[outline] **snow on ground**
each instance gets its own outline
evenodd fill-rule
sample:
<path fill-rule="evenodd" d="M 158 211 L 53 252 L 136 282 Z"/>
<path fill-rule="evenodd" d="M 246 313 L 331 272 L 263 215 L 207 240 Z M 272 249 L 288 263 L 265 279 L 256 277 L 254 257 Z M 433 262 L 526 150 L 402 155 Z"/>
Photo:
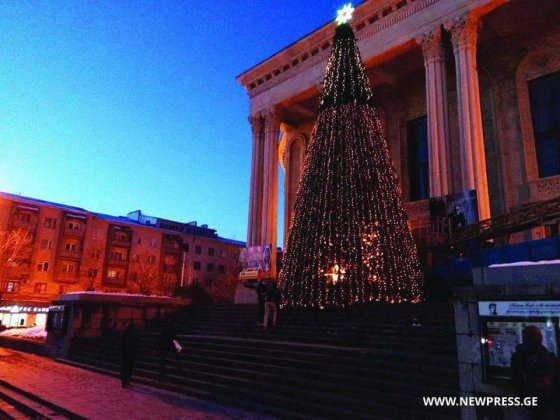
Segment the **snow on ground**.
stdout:
<path fill-rule="evenodd" d="M 0 332 L 0 336 L 8 336 L 22 338 L 35 339 L 39 340 L 40 339 L 45 339 L 47 334 L 44 326 L 37 326 L 39 327 L 19 328 L 11 328 L 4 331 Z"/>
<path fill-rule="evenodd" d="M 541 265 L 545 265 L 560 264 L 560 260 L 543 260 L 541 261 L 522 261 L 510 263 L 496 264 L 489 265 L 489 268 L 501 267 L 516 266 L 522 266 Z"/>

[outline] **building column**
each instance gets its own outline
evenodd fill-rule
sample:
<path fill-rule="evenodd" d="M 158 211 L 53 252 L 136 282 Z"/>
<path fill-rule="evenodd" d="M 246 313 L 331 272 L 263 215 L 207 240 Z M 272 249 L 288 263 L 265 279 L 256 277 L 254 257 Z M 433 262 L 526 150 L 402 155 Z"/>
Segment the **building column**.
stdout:
<path fill-rule="evenodd" d="M 249 117 L 249 121 L 252 127 L 252 151 L 251 174 L 250 186 L 249 209 L 248 219 L 247 246 L 260 245 L 259 241 L 261 220 L 261 212 L 262 208 L 261 203 L 263 167 L 263 153 L 264 123 L 262 116 L 258 113 Z"/>
<path fill-rule="evenodd" d="M 261 238 L 261 245 L 271 244 L 271 265 L 272 275 L 276 276 L 277 218 L 278 194 L 278 151 L 279 131 L 281 119 L 280 107 L 273 107 L 263 113 L 264 121 L 264 165 L 263 188 Z"/>
<path fill-rule="evenodd" d="M 425 68 L 427 115 L 428 137 L 430 197 L 436 197 L 445 195 L 450 193 L 449 136 L 447 86 L 444 51 L 442 45 L 442 32 L 439 26 L 432 31 L 420 36 L 416 40 L 422 47 Z"/>
<path fill-rule="evenodd" d="M 479 220 L 491 218 L 490 210 L 486 165 L 480 101 L 479 85 L 476 58 L 477 39 L 480 20 L 471 14 L 470 13 L 445 24 L 445 29 L 451 33 L 456 69 L 458 113 L 461 154 L 462 178 L 463 189 L 476 189 L 477 193 Z"/>

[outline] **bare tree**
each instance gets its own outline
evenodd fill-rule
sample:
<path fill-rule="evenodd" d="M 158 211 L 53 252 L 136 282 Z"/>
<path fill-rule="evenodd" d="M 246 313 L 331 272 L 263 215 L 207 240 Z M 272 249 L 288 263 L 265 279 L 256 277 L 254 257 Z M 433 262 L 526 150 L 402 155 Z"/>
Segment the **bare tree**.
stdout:
<path fill-rule="evenodd" d="M 226 248 L 226 257 L 223 264 L 219 265 L 219 273 L 216 282 L 214 282 L 212 289 L 212 294 L 215 301 L 222 302 L 233 302 L 236 290 L 239 283 L 239 274 L 241 270 L 241 265 L 239 259 L 240 248 L 232 245 Z"/>
<path fill-rule="evenodd" d="M 28 230 L 20 228 L 13 230 L 6 230 L 0 231 L 0 281 L 1 291 L 5 290 L 6 282 L 11 275 L 20 268 L 31 263 L 32 248 L 33 236 Z"/>
<path fill-rule="evenodd" d="M 102 275 L 103 264 L 102 255 L 102 250 L 98 248 L 94 248 L 90 250 L 88 255 L 83 258 L 82 266 L 86 272 L 87 276 L 87 282 L 86 291 L 95 291 L 95 283 L 98 278 Z"/>
<path fill-rule="evenodd" d="M 154 286 L 159 278 L 159 267 L 154 256 L 144 255 L 132 257 L 133 258 L 129 266 L 129 279 L 132 284 L 134 284 L 138 292 L 145 295 L 150 295 Z"/>

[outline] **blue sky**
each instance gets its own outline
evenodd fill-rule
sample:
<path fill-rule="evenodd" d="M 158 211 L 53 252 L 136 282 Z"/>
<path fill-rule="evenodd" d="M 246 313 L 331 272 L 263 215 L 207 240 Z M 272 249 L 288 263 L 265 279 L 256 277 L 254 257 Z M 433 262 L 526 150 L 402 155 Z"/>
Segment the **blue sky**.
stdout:
<path fill-rule="evenodd" d="M 3 1 L 0 10 L 0 190 L 80 207 L 117 216 L 140 208 L 145 214 L 186 222 L 196 220 L 216 229 L 221 236 L 245 241 L 249 190 L 251 135 L 248 119 L 249 98 L 234 77 L 334 18 L 344 1 L 245 0 L 241 1 L 113 1 Z"/>

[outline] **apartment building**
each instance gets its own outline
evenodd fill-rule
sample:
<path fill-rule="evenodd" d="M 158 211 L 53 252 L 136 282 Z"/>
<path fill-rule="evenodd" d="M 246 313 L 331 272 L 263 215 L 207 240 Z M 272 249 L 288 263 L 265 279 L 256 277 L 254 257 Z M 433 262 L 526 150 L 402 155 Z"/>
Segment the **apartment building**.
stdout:
<path fill-rule="evenodd" d="M 176 287 L 199 283 L 211 292 L 231 268 L 240 249 L 245 243 L 219 237 L 215 230 L 195 222 L 183 223 L 144 215 L 141 211 L 134 211 L 124 216 L 113 216 L 89 211 L 85 209 L 7 193 L 0 193 L 0 233 L 14 242 L 20 241 L 18 255 L 14 255 L 13 250 L 0 248 L 0 320 L 9 325 L 28 325 L 44 323 L 43 312 L 52 300 L 65 293 L 79 291 L 123 292 L 171 296 Z"/>

